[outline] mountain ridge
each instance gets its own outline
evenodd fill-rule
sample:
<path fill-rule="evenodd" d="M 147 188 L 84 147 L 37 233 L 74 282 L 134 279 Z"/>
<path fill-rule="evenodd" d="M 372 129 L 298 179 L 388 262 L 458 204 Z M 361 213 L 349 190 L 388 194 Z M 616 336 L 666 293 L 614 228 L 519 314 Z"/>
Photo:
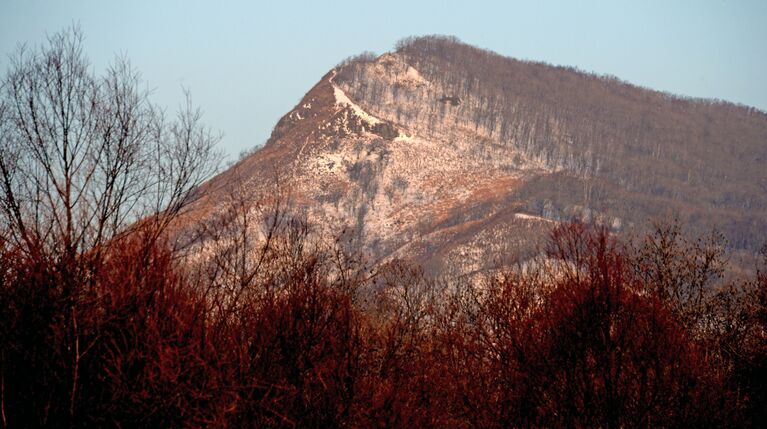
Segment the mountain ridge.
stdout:
<path fill-rule="evenodd" d="M 278 175 L 312 223 L 331 236 L 352 230 L 363 248 L 379 260 L 405 256 L 437 271 L 475 272 L 491 268 L 493 255 L 506 254 L 519 258 L 529 255 L 552 222 L 573 218 L 604 223 L 616 232 L 639 227 L 671 213 L 698 230 L 716 227 L 722 230 L 734 248 L 750 251 L 761 245 L 753 239 L 767 229 L 767 175 L 760 166 L 767 158 L 767 115 L 755 109 L 717 101 L 683 98 L 560 67 L 511 59 L 461 43 L 454 39 L 434 36 L 403 40 L 394 51 L 376 57 L 367 55 L 351 58 L 327 73 L 277 124 L 265 145 L 205 185 L 204 189 L 224 189 L 235 181 L 268 194 L 267 178 Z M 218 204 L 212 196 L 200 205 L 209 211 Z"/>

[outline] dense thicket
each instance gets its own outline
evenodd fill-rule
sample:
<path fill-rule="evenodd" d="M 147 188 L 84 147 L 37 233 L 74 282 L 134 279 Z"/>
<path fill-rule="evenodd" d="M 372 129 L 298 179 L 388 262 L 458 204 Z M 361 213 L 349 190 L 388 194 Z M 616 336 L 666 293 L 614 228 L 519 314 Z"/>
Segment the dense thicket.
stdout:
<path fill-rule="evenodd" d="M 473 285 L 427 279 L 419 269 L 398 261 L 370 272 L 343 251 L 340 244 L 320 245 L 300 221 L 275 213 L 262 220 L 273 238 L 252 248 L 257 258 L 244 270 L 238 251 L 247 248 L 246 242 L 230 241 L 240 249 L 220 248 L 203 271 L 180 270 L 167 248 L 140 235 L 109 244 L 97 265 L 85 257 L 66 263 L 27 254 L 3 242 L 0 274 L 2 422 L 4 427 L 191 427 L 340 427 L 517 427 L 631 427 L 760 426 L 764 424 L 765 326 L 767 277 L 762 269 L 755 278 L 738 284 L 710 285 L 722 256 L 714 243 L 687 243 L 675 228 L 662 228 L 630 247 L 603 230 L 576 223 L 555 228 L 541 260 Z M 73 270 L 90 273 L 87 278 L 69 275 Z"/>

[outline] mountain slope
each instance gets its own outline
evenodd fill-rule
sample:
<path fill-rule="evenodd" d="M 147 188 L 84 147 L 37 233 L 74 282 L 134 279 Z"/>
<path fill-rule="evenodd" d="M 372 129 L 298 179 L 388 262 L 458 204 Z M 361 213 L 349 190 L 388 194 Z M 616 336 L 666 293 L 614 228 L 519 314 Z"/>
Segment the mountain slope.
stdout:
<path fill-rule="evenodd" d="M 330 235 L 351 231 L 362 247 L 378 260 L 394 257 L 412 257 L 430 269 L 465 274 L 505 262 L 496 260 L 497 254 L 519 259 L 528 255 L 537 239 L 555 222 L 573 217 L 602 222 L 617 231 L 646 226 L 649 221 L 673 214 L 700 232 L 716 225 L 737 249 L 754 250 L 767 229 L 767 115 L 754 109 L 717 101 L 686 99 L 632 86 L 614 78 L 593 76 L 571 69 L 513 60 L 442 37 L 428 37 L 401 41 L 396 50 L 378 57 L 364 56 L 348 60 L 324 76 L 276 126 L 266 145 L 211 181 L 204 188 L 213 192 L 198 204 L 196 218 L 214 216 L 224 190 L 236 186 L 268 192 L 272 177 L 278 176 L 313 223 Z"/>

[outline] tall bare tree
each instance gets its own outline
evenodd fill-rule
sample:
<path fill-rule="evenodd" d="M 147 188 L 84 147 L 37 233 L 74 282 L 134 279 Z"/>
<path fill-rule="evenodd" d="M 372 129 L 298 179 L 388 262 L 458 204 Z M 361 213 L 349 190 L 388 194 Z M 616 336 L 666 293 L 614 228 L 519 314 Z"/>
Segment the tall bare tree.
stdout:
<path fill-rule="evenodd" d="M 196 187 L 215 170 L 217 157 L 213 146 L 220 138 L 201 124 L 201 112 L 193 107 L 189 95 L 174 121 L 166 120 L 164 112 L 149 100 L 149 91 L 143 88 L 140 75 L 125 58 L 118 57 L 102 76 L 95 75 L 83 50 L 83 35 L 77 27 L 50 36 L 46 44 L 38 49 L 20 48 L 12 58 L 9 70 L 0 84 L 0 232 L 7 241 L 21 246 L 29 252 L 35 249 L 61 256 L 71 256 L 95 247 L 126 231 L 129 226 L 143 219 L 141 225 L 153 227 L 155 232 L 161 231 L 194 196 Z"/>

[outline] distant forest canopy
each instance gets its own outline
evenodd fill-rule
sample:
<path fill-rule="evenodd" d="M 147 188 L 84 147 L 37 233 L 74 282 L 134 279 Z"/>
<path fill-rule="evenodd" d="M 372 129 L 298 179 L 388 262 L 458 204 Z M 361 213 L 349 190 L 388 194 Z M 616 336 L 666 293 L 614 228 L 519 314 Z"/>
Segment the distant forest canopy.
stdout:
<path fill-rule="evenodd" d="M 420 123 L 429 133 L 444 133 L 446 128 L 470 124 L 485 141 L 477 141 L 478 150 L 495 144 L 521 153 L 529 158 L 542 160 L 557 173 L 530 182 L 517 193 L 527 200 L 528 210 L 559 219 L 567 219 L 577 206 L 623 220 L 623 224 L 646 225 L 647 220 L 674 214 L 699 233 L 715 227 L 723 231 L 733 247 L 755 252 L 761 245 L 753 239 L 767 229 L 767 114 L 755 108 L 717 100 L 683 97 L 638 87 L 609 76 L 601 76 L 571 68 L 517 60 L 461 43 L 455 37 L 427 36 L 398 41 L 395 52 L 432 84 L 432 99 L 420 99 L 417 92 L 375 80 L 369 66 L 377 57 L 367 52 L 339 64 L 337 77 L 350 95 L 368 110 L 407 125 Z M 452 109 L 443 105 L 449 98 Z M 430 105 L 412 108 L 416 103 Z"/>
<path fill-rule="evenodd" d="M 656 94 L 663 98 L 707 104 L 724 104 L 744 109 L 754 113 L 759 113 L 766 116 L 767 113 L 755 107 L 716 98 L 692 97 L 663 91 L 659 91 L 635 85 L 616 76 L 581 69 L 575 66 L 566 66 L 550 64 L 543 61 L 522 60 L 504 56 L 494 51 L 473 46 L 465 43 L 455 36 L 441 35 L 428 35 L 426 36 L 412 36 L 401 39 L 395 43 L 395 52 L 404 53 L 415 53 L 423 55 L 438 55 L 448 49 L 458 46 L 466 48 L 479 54 L 483 54 L 489 57 L 501 57 L 509 61 L 541 66 L 545 68 L 552 68 L 575 72 L 579 74 L 604 80 L 617 82 L 634 89 L 638 89 Z M 342 63 L 360 60 L 373 60 L 378 57 L 374 52 L 366 51 L 361 54 L 350 57 Z"/>

